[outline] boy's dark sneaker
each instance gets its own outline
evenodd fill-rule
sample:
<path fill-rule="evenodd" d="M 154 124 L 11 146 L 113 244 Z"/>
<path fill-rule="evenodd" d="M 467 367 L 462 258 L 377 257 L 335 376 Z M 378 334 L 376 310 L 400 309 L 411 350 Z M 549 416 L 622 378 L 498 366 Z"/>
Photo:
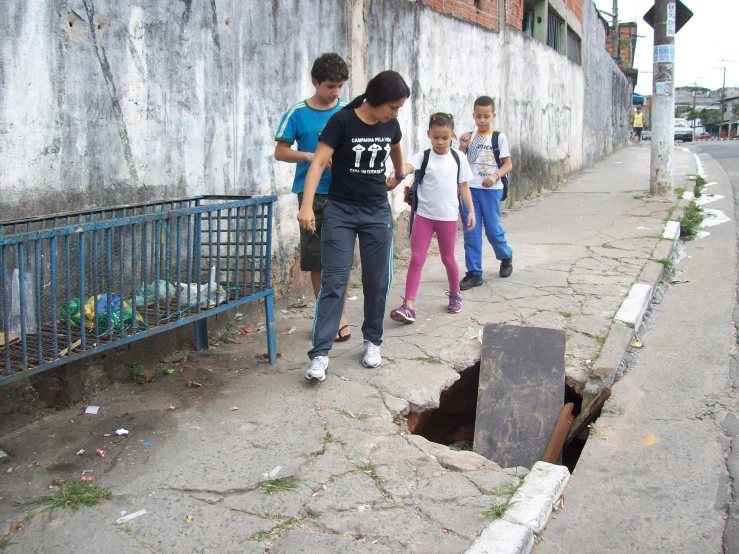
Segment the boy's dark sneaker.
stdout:
<path fill-rule="evenodd" d="M 509 277 L 512 273 L 513 269 L 512 262 L 512 256 L 511 258 L 505 259 L 501 261 L 499 273 L 501 278 L 505 278 Z"/>
<path fill-rule="evenodd" d="M 460 290 L 468 290 L 471 288 L 480 286 L 483 284 L 483 280 L 481 276 L 470 272 L 467 272 L 465 276 L 460 283 Z"/>

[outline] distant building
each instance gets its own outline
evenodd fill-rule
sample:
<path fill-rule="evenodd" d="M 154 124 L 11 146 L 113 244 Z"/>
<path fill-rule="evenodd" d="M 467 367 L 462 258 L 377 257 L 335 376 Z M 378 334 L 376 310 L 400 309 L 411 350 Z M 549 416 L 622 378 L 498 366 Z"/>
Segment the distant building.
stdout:
<path fill-rule="evenodd" d="M 606 49 L 619 64 L 624 69 L 629 69 L 633 67 L 636 43 L 637 41 L 637 24 L 634 22 L 626 22 L 624 23 L 619 23 L 619 43 L 618 52 L 614 54 L 613 49 L 613 34 L 612 29 L 609 25 L 606 35 Z"/>

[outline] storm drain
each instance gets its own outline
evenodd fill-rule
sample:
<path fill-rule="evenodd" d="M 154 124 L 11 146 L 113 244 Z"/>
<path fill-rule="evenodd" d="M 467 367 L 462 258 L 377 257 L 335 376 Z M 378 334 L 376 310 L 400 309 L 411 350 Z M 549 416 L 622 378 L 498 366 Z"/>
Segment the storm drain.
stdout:
<path fill-rule="evenodd" d="M 410 412 L 407 417 L 407 427 L 409 433 L 421 436 L 432 442 L 444 445 L 454 450 L 473 450 L 479 387 L 480 363 L 478 362 L 460 372 L 460 379 L 440 395 L 439 408 L 422 412 Z M 559 462 L 573 472 L 587 439 L 587 432 L 573 439 L 564 447 Z M 573 416 L 577 416 L 580 412 L 583 398 L 576 393 L 574 388 L 565 385 L 563 390 L 562 405 L 570 402 L 574 403 Z"/>

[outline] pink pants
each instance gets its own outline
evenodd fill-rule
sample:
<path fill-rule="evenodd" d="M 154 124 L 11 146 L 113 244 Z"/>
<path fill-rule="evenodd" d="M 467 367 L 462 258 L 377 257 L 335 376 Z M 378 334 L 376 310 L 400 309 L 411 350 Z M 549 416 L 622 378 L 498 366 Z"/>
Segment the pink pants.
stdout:
<path fill-rule="evenodd" d="M 406 281 L 405 298 L 409 300 L 415 300 L 420 283 L 422 270 L 433 235 L 435 231 L 442 261 L 446 269 L 450 293 L 460 293 L 459 280 L 459 268 L 454 254 L 458 225 L 458 221 L 439 221 L 426 218 L 416 214 L 411 237 L 411 258 Z"/>

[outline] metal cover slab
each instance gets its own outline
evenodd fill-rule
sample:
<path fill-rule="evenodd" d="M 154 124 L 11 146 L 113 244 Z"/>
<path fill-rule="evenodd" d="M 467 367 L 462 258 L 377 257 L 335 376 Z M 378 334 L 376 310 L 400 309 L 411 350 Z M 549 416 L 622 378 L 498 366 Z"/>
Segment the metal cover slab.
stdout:
<path fill-rule="evenodd" d="M 565 365 L 564 357 L 566 340 L 564 330 L 491 324 L 484 327 L 474 441 L 474 451 L 504 467 L 524 466 L 528 468 L 541 459 L 563 406 Z"/>

